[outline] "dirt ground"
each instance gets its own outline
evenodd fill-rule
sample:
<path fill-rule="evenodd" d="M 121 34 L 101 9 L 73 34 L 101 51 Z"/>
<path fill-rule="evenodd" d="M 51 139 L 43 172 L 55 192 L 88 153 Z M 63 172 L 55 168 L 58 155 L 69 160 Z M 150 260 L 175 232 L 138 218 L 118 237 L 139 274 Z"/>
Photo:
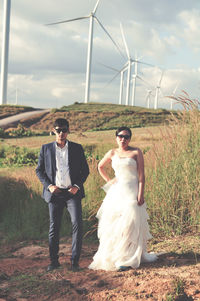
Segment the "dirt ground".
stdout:
<path fill-rule="evenodd" d="M 118 301 L 125 300 L 154 300 L 158 301 L 183 300 L 200 300 L 200 240 L 198 236 L 183 236 L 153 243 L 151 250 L 161 253 L 157 262 L 149 264 L 143 264 L 137 269 L 133 269 L 123 272 L 115 272 L 95 271 L 87 269 L 98 246 L 99 245 L 95 244 L 84 243 L 80 263 L 81 269 L 78 273 L 70 271 L 70 241 L 61 241 L 60 248 L 60 259 L 61 267 L 51 272 L 45 272 L 49 263 L 48 254 L 48 246 L 46 242 L 23 242 L 13 245 L 0 246 L 0 301 L 6 300 L 11 301 L 16 300 L 20 301 L 31 300 L 87 300 L 91 301 L 95 300 L 114 300 Z"/>

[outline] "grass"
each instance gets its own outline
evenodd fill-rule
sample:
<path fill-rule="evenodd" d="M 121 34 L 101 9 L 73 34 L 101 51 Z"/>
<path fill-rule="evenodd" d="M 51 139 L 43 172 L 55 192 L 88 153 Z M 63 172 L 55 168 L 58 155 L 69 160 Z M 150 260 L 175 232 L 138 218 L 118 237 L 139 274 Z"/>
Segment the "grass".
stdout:
<path fill-rule="evenodd" d="M 166 295 L 166 297 L 165 301 L 192 301 L 193 299 L 192 297 L 188 296 L 187 295 L 185 292 L 185 281 L 179 277 L 174 277 L 174 278 L 171 282 L 171 292 Z"/>
<path fill-rule="evenodd" d="M 38 182 L 32 168 L 27 167 L 25 168 L 19 168 L 5 169 L 1 170 L 0 175 L 1 196 L 0 207 L 0 217 L 1 221 L 0 226 L 0 238 L 2 242 L 32 239 L 36 239 L 37 237 L 46 238 L 48 227 L 48 215 L 47 206 L 41 198 L 41 187 Z"/>
<path fill-rule="evenodd" d="M 68 106 L 64 106 L 59 109 L 53 109 L 54 112 L 63 111 L 71 111 L 90 112 L 116 112 L 121 113 L 122 111 L 131 112 L 145 112 L 147 111 L 146 108 L 134 106 L 119 105 L 106 103 L 101 103 L 91 102 L 86 104 L 84 103 L 79 103 L 77 102 L 73 104 Z M 161 112 L 166 110 L 160 109 L 158 109 L 157 112 Z M 156 112 L 152 109 L 147 110 L 149 111 L 152 112 Z"/>
<path fill-rule="evenodd" d="M 12 276 L 9 280 L 9 287 L 6 289 L 2 289 L 2 294 L 0 288 L 0 293 L 2 297 L 4 296 L 6 297 L 13 294 L 17 294 L 23 298 L 35 297 L 36 298 L 41 295 L 44 296 L 49 299 L 49 296 L 58 292 L 62 289 L 62 294 L 66 295 L 70 294 L 70 293 L 72 286 L 71 282 L 65 279 L 60 279 L 55 281 L 54 279 L 50 280 L 51 279 L 45 279 L 41 278 L 45 275 L 41 274 L 34 275 L 32 274 L 18 274 L 20 275 Z"/>
<path fill-rule="evenodd" d="M 194 102 L 192 109 L 190 102 L 184 111 L 180 112 L 178 118 L 174 117 L 173 122 L 161 132 L 163 138 L 154 145 L 148 153 L 146 158 L 148 162 L 147 173 L 146 197 L 150 213 L 150 217 L 153 233 L 162 232 L 169 235 L 182 234 L 191 231 L 199 231 L 200 219 L 200 182 L 199 178 L 200 170 L 200 158 L 199 154 L 200 144 L 200 132 L 199 111 L 197 110 Z"/>

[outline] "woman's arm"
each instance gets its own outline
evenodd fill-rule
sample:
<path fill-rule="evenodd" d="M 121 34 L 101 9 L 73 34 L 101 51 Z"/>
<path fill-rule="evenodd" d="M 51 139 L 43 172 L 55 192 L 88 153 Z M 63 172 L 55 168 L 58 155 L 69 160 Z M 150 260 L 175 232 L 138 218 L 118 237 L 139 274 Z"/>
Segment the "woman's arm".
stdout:
<path fill-rule="evenodd" d="M 144 193 L 145 179 L 144 164 L 144 160 L 142 152 L 139 148 L 138 150 L 137 161 L 138 177 L 139 184 L 138 191 L 138 205 L 142 205 L 144 202 Z"/>
<path fill-rule="evenodd" d="M 98 170 L 102 178 L 107 182 L 109 182 L 111 179 L 110 178 L 105 171 L 104 167 L 106 167 L 104 166 L 111 162 L 111 159 L 113 155 L 113 150 L 111 150 L 107 152 L 103 158 L 99 163 L 98 166 Z"/>

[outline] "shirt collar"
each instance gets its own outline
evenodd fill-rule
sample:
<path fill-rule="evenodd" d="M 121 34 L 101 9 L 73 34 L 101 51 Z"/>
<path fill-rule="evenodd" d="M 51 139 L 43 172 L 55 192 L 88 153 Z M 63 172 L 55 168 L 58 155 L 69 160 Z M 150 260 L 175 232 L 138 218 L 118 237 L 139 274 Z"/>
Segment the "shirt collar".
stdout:
<path fill-rule="evenodd" d="M 62 148 L 61 148 L 58 146 L 56 140 L 55 143 L 56 149 L 63 150 L 69 149 L 68 148 L 68 140 L 66 140 L 66 143 L 64 147 Z"/>

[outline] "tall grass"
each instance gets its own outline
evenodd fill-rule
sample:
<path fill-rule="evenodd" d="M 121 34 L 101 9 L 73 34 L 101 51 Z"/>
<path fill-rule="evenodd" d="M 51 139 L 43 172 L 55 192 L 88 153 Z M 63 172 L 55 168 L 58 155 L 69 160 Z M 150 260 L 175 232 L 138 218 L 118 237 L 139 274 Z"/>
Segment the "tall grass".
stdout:
<path fill-rule="evenodd" d="M 34 239 L 46 237 L 48 228 L 48 212 L 45 203 L 41 199 L 41 186 L 37 180 L 32 167 L 25 167 L 27 168 L 7 169 L 2 169 L 0 173 L 0 189 L 1 193 L 0 204 L 0 237 L 1 241 L 6 241 Z"/>
<path fill-rule="evenodd" d="M 182 234 L 190 231 L 199 230 L 200 220 L 200 158 L 199 154 L 200 146 L 200 124 L 198 106 L 200 102 L 190 100 L 186 94 L 175 99 L 184 106 L 184 110 L 179 112 L 177 117 L 172 115 L 169 126 L 161 131 L 162 139 L 153 146 L 146 156 L 145 160 L 147 164 L 146 173 L 146 198 L 148 205 L 152 230 L 156 234 L 166 234 L 171 235 L 178 234 Z"/>

